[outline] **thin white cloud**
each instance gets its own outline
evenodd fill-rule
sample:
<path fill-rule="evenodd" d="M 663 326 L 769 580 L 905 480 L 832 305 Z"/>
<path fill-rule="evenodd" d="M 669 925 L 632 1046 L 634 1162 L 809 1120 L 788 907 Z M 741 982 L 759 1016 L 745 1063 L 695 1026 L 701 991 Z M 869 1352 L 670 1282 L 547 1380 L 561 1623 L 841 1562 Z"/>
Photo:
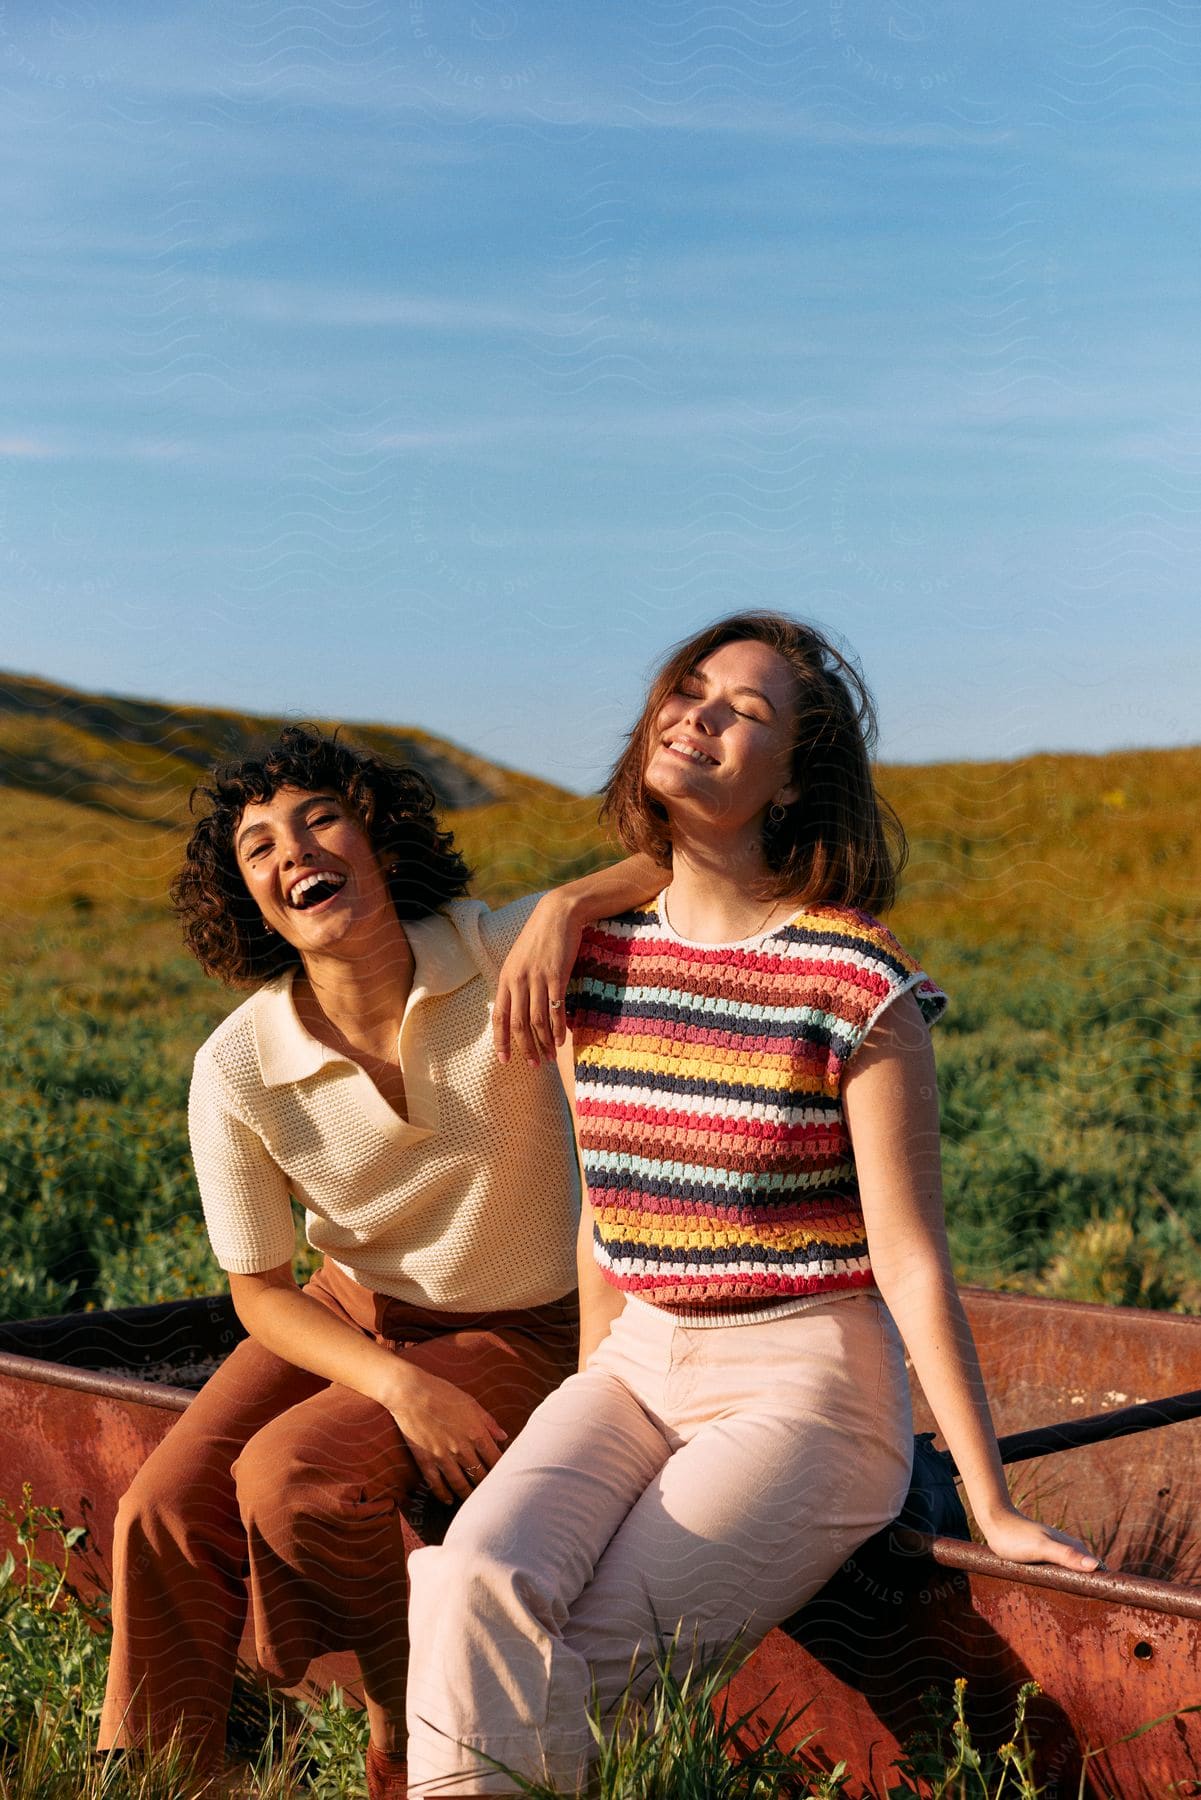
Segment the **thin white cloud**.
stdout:
<path fill-rule="evenodd" d="M 364 292 L 361 287 L 333 287 L 297 281 L 224 279 L 207 283 L 206 291 L 210 304 L 218 305 L 230 315 L 271 325 L 375 329 L 383 328 L 446 332 L 529 332 L 547 329 L 548 315 L 497 304 L 442 296 Z"/>
<path fill-rule="evenodd" d="M 280 106 L 295 108 L 294 125 L 311 109 L 336 128 L 322 136 L 322 154 L 338 156 L 340 131 L 367 128 L 373 133 L 456 120 L 472 126 L 516 125 L 550 137 L 564 132 L 629 131 L 763 139 L 888 151 L 1013 143 L 1015 121 L 945 114 L 936 119 L 890 117 L 880 110 L 880 91 L 848 82 L 845 63 L 832 43 L 816 44 L 781 62 L 772 31 L 750 46 L 719 28 L 709 37 L 703 74 L 672 50 L 671 29 L 657 37 L 637 10 L 593 41 L 534 22 L 527 31 L 491 44 L 439 7 L 367 5 L 286 11 L 266 22 L 235 8 L 203 15 L 177 11 L 146 20 L 96 18 L 97 30 L 71 35 L 31 26 L 22 35 L 0 28 L 13 62 L 35 69 L 34 89 L 49 101 L 99 113 L 133 147 L 164 122 L 159 108 L 170 108 L 172 132 L 200 130 L 209 137 L 208 160 L 232 139 L 253 165 L 279 164 L 280 146 L 294 138 Z M 413 144 L 413 155 L 440 158 L 456 152 Z"/>
<path fill-rule="evenodd" d="M 42 440 L 19 436 L 0 436 L 0 458 L 16 460 L 47 460 L 60 454 L 55 448 Z"/>

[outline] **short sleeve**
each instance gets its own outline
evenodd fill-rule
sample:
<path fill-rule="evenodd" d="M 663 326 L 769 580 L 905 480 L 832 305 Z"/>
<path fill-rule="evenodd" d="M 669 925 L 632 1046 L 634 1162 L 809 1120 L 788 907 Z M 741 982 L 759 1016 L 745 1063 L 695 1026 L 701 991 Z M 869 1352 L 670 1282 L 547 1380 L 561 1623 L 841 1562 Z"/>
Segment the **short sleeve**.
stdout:
<path fill-rule="evenodd" d="M 902 946 L 887 927 L 865 915 L 860 915 L 839 935 L 831 972 L 838 971 L 833 988 L 838 1025 L 838 1059 L 844 1069 L 882 1014 L 902 995 L 912 993 L 928 1026 L 934 1025 L 943 1015 L 949 1002 L 946 995 Z"/>
<path fill-rule="evenodd" d="M 237 1112 L 225 1081 L 204 1047 L 196 1056 L 189 1096 L 189 1130 L 192 1154 L 209 1236 L 218 1265 L 229 1273 L 258 1274 L 292 1261 L 295 1237 L 287 1180 L 256 1133 Z"/>
<path fill-rule="evenodd" d="M 947 997 L 878 919 L 846 907 L 816 907 L 798 915 L 780 935 L 786 943 L 785 956 L 795 978 L 791 1001 L 801 1017 L 803 1034 L 812 1044 L 814 1074 L 821 1065 L 821 1081 L 830 1095 L 839 1092 L 846 1067 L 881 1014 L 903 994 L 913 994 L 928 1025 L 944 1014 Z"/>
<path fill-rule="evenodd" d="M 919 970 L 914 981 L 906 991 L 913 992 L 923 1016 L 928 1026 L 934 1026 L 943 1016 L 949 1003 L 947 994 L 923 971 Z"/>
<path fill-rule="evenodd" d="M 946 996 L 923 971 L 917 970 L 910 977 L 896 981 L 880 999 L 856 1035 L 848 1056 L 861 1044 L 883 1012 L 905 993 L 912 993 L 927 1025 L 932 1027 L 942 1016 L 948 1003 Z"/>

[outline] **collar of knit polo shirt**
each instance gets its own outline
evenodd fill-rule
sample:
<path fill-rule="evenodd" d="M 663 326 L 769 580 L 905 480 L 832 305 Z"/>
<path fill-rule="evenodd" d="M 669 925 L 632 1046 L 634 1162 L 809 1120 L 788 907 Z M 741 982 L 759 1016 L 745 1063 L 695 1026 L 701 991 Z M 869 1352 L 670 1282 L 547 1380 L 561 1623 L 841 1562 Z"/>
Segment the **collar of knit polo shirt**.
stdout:
<path fill-rule="evenodd" d="M 575 1287 L 572 1249 L 579 1190 L 566 1108 L 553 1066 L 533 1070 L 518 1058 L 502 1068 L 492 1048 L 489 1008 L 500 966 L 533 901 L 491 912 L 478 901 L 455 901 L 435 915 L 405 926 L 416 964 L 399 1036 L 408 1118 L 397 1115 L 359 1064 L 311 1036 L 295 1014 L 291 971 L 264 986 L 225 1021 L 196 1055 L 189 1108 L 192 1149 L 210 1236 L 220 1265 L 231 1272 L 260 1272 L 292 1260 L 294 1235 L 289 1195 L 304 1207 L 307 1240 L 368 1289 L 447 1312 L 545 1305 Z"/>
<path fill-rule="evenodd" d="M 253 1015 L 255 1041 L 263 1085 L 271 1088 L 306 1079 L 331 1062 L 358 1067 L 375 1092 L 375 1099 L 363 1098 L 382 1123 L 385 1110 L 398 1130 L 412 1133 L 437 1129 L 437 1102 L 411 1038 L 406 1045 L 406 1029 L 422 1001 L 450 994 L 482 974 L 462 938 L 446 933 L 442 917 L 408 922 L 404 928 L 414 959 L 413 976 L 398 1035 L 400 1065 L 405 1075 L 406 1118 L 391 1108 L 353 1058 L 315 1038 L 299 1019 L 292 992 L 295 969 L 260 989 Z"/>

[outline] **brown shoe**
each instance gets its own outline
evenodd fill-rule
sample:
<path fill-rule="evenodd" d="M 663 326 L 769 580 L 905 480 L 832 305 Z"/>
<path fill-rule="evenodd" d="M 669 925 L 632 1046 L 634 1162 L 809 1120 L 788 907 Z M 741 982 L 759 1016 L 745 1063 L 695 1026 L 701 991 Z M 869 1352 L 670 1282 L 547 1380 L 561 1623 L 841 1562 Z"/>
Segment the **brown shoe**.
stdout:
<path fill-rule="evenodd" d="M 407 1778 L 407 1766 L 404 1758 L 380 1751 L 373 1743 L 369 1743 L 366 1753 L 366 1777 L 368 1800 L 407 1800 L 408 1793 Z"/>

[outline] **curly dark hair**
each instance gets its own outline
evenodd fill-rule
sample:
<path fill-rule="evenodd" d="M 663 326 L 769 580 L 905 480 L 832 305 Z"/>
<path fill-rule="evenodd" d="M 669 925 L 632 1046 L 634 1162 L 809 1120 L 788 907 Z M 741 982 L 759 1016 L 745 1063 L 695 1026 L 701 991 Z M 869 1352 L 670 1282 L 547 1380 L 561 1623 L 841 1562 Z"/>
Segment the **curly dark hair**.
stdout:
<path fill-rule="evenodd" d="M 904 831 L 896 814 L 875 788 L 871 759 L 876 739 L 876 717 L 870 693 L 858 668 L 819 630 L 782 614 L 750 611 L 718 621 L 672 649 L 653 678 L 645 705 L 608 780 L 601 812 L 628 851 L 648 853 L 663 865 L 671 861 L 666 809 L 646 788 L 644 777 L 657 718 L 668 697 L 701 660 L 726 644 L 751 640 L 768 646 L 790 665 L 797 687 L 797 735 L 793 750 L 793 779 L 800 791 L 780 822 L 764 826 L 763 847 L 768 873 L 763 898 L 795 898 L 803 905 L 830 904 L 883 913 L 895 902 L 898 879 L 908 854 Z"/>
<path fill-rule="evenodd" d="M 390 894 L 400 920 L 414 920 L 427 915 L 466 890 L 471 875 L 450 834 L 438 828 L 434 790 L 419 771 L 351 747 L 307 724 L 284 727 L 277 739 L 256 754 L 214 768 L 209 783 L 194 787 L 189 804 L 208 803 L 188 839 L 183 866 L 171 887 L 171 900 L 183 924 L 185 944 L 207 972 L 233 987 L 253 986 L 300 962 L 297 949 L 267 929 L 240 873 L 235 852 L 236 831 L 246 805 L 270 801 L 281 787 L 338 795 L 355 811 L 386 868 Z"/>

